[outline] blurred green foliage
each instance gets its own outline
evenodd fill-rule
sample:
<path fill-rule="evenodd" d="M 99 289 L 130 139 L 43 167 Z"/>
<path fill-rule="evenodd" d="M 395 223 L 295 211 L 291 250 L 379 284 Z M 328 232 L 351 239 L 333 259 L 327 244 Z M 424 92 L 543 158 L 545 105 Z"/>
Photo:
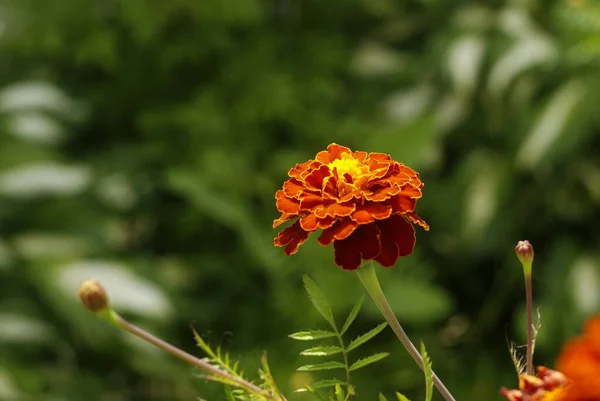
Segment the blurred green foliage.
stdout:
<path fill-rule="evenodd" d="M 348 313 L 362 291 L 355 275 L 334 267 L 331 250 L 310 241 L 291 259 L 272 246 L 271 220 L 277 217 L 273 197 L 292 165 L 307 160 L 332 141 L 367 151 L 382 151 L 418 170 L 426 184 L 418 212 L 433 226 L 429 233 L 419 232 L 416 252 L 380 274 L 392 304 L 411 337 L 426 343 L 436 371 L 459 400 L 499 399 L 498 386 L 515 384 L 506 338 L 524 343 L 523 283 L 513 248 L 518 240 L 529 239 L 536 249 L 534 297 L 543 317 L 536 362 L 551 365 L 565 339 L 577 332 L 584 318 L 600 309 L 600 213 L 600 146 L 598 107 L 600 88 L 600 6 L 596 0 L 542 1 L 329 0 L 115 0 L 109 1 L 3 0 L 0 24 L 0 255 L 0 400 L 146 400 L 223 399 L 221 388 L 196 379 L 193 369 L 93 319 L 76 301 L 76 288 L 86 278 L 101 279 L 121 314 L 183 348 L 196 353 L 190 323 L 212 344 L 220 344 L 256 370 L 262 350 L 267 350 L 276 379 L 286 394 L 315 378 L 293 369 L 301 364 L 300 347 L 286 335 L 317 324 L 318 318 L 302 288 L 302 271 L 311 274 L 340 314 Z M 364 400 L 399 390 L 414 400 L 423 399 L 422 375 L 387 330 L 364 353 L 392 351 L 391 357 L 362 371 L 355 386 Z M 382 320 L 368 301 L 352 335 L 360 334 Z"/>

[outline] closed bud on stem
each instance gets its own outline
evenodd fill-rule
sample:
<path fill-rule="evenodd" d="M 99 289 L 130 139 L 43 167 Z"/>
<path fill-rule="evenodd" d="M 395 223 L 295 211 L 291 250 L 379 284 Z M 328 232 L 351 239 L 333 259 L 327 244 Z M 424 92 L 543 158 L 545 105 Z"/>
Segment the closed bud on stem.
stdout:
<path fill-rule="evenodd" d="M 79 291 L 79 296 L 86 309 L 93 313 L 97 314 L 106 311 L 110 309 L 110 303 L 104 287 L 97 280 L 86 280 L 81 285 Z"/>
<path fill-rule="evenodd" d="M 516 255 L 522 265 L 526 275 L 531 274 L 532 263 L 534 258 L 534 250 L 532 246 L 529 241 L 525 240 L 526 241 L 519 241 L 515 248 Z"/>

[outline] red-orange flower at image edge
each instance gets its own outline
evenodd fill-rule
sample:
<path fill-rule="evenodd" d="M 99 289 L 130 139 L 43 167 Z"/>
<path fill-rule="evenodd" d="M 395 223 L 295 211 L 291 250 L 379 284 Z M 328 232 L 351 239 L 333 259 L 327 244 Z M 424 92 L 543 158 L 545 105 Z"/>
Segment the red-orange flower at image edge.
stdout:
<path fill-rule="evenodd" d="M 510 401 L 600 401 L 600 314 L 591 318 L 585 323 L 584 334 L 567 342 L 560 353 L 556 366 L 558 371 L 539 366 L 537 376 L 521 375 L 519 379 L 519 388 L 512 390 L 502 388 L 501 393 Z"/>
<path fill-rule="evenodd" d="M 387 154 L 380 153 L 352 152 L 349 148 L 332 143 L 326 150 L 319 152 L 314 159 L 297 165 L 288 172 L 290 178 L 276 194 L 276 207 L 283 215 L 272 224 L 274 228 L 287 221 L 297 219 L 294 223 L 279 233 L 274 241 L 275 246 L 284 247 L 287 256 L 294 254 L 311 233 L 322 230 L 317 242 L 323 245 L 333 244 L 336 264 L 346 270 L 356 270 L 364 260 L 374 260 L 385 267 L 392 267 L 401 256 L 408 256 L 412 251 L 416 240 L 413 222 L 428 230 L 429 226 L 415 212 L 417 200 L 421 198 L 423 185 L 417 172 L 394 160 Z"/>
<path fill-rule="evenodd" d="M 561 351 L 556 366 L 572 383 L 567 390 L 565 396 L 559 401 L 600 401 L 600 315 L 596 315 L 585 322 L 583 334 L 567 342 Z"/>

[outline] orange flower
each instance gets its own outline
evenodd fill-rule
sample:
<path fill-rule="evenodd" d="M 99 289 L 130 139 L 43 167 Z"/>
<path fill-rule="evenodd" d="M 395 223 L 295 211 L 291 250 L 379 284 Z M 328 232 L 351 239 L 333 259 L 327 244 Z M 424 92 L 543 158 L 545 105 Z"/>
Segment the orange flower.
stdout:
<path fill-rule="evenodd" d="M 600 401 L 600 314 L 586 321 L 583 335 L 569 341 L 563 348 L 557 362 L 557 371 L 539 366 L 537 376 L 521 375 L 519 379 L 519 390 L 501 389 L 501 393 L 510 401 Z"/>
<path fill-rule="evenodd" d="M 429 227 L 415 212 L 416 202 L 421 196 L 422 183 L 417 172 L 391 159 L 389 155 L 380 153 L 352 152 L 349 148 L 332 143 L 325 151 L 319 152 L 314 159 L 297 165 L 288 172 L 290 178 L 276 194 L 276 207 L 283 215 L 272 224 L 274 228 L 287 221 L 297 219 L 294 223 L 278 234 L 274 241 L 275 246 L 284 247 L 287 256 L 294 254 L 311 233 L 322 229 L 318 242 L 323 245 L 333 244 L 336 264 L 346 270 L 356 270 L 364 260 L 374 260 L 385 267 L 392 267 L 399 257 L 408 255 L 412 252 L 415 242 L 415 232 L 412 223 L 416 223 L 428 231 Z"/>
<path fill-rule="evenodd" d="M 586 322 L 583 335 L 573 339 L 566 343 L 562 350 L 557 362 L 557 368 L 561 370 L 572 382 L 572 386 L 568 389 L 566 396 L 560 401 L 600 401 L 600 314 L 591 318 Z"/>
<path fill-rule="evenodd" d="M 535 376 L 524 374 L 519 377 L 519 389 L 510 390 L 505 388 L 501 389 L 500 393 L 507 398 L 508 401 L 564 401 L 564 396 L 565 392 L 568 388 L 568 379 L 560 372 L 541 366 L 537 368 L 537 375 Z"/>

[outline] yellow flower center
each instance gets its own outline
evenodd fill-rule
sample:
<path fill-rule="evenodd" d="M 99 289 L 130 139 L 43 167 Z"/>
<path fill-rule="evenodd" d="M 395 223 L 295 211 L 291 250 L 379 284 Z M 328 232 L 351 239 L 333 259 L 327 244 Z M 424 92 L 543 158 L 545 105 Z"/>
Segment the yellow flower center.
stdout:
<path fill-rule="evenodd" d="M 543 398 L 542 396 L 541 401 L 559 401 L 564 392 L 564 388 L 556 388 L 556 389 L 544 393 Z"/>
<path fill-rule="evenodd" d="M 343 177 L 345 174 L 349 174 L 352 177 L 353 181 L 357 181 L 361 177 L 369 172 L 369 167 L 353 157 L 351 154 L 346 153 L 342 153 L 342 158 L 335 160 L 328 165 L 331 170 L 336 169 L 339 177 Z"/>

